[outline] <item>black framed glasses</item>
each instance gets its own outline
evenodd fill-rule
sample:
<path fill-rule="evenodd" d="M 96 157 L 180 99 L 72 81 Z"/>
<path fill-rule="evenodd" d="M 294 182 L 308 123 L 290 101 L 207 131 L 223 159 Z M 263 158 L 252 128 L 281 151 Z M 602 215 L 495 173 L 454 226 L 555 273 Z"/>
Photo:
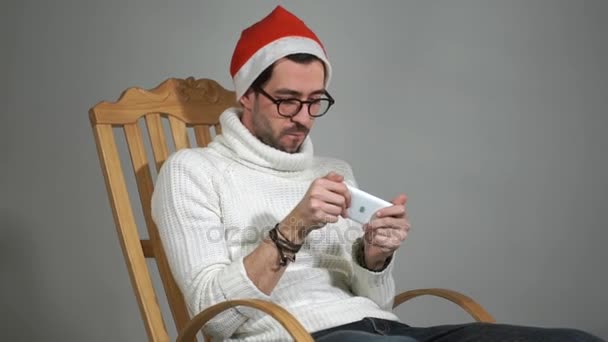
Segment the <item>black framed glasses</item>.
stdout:
<path fill-rule="evenodd" d="M 324 95 L 328 97 L 317 98 L 305 101 L 295 98 L 276 99 L 265 91 L 260 87 L 256 87 L 255 90 L 263 95 L 273 102 L 277 107 L 278 114 L 282 116 L 290 118 L 298 114 L 305 103 L 307 106 L 309 116 L 315 118 L 322 116 L 327 113 L 329 109 L 335 102 L 329 93 L 325 91 Z"/>

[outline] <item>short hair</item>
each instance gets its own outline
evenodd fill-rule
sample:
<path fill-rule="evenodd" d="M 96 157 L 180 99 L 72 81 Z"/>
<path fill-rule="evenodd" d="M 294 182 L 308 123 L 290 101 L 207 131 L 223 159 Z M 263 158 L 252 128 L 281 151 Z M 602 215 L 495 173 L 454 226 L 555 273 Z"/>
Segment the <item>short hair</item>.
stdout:
<path fill-rule="evenodd" d="M 285 58 L 300 64 L 309 64 L 315 61 L 318 61 L 322 63 L 324 70 L 324 77 L 327 77 L 327 69 L 324 62 L 316 56 L 311 54 L 305 53 L 297 53 L 285 56 Z M 275 62 L 264 70 L 254 81 L 250 87 L 254 92 L 258 89 L 263 87 L 270 79 L 274 70 Z"/>

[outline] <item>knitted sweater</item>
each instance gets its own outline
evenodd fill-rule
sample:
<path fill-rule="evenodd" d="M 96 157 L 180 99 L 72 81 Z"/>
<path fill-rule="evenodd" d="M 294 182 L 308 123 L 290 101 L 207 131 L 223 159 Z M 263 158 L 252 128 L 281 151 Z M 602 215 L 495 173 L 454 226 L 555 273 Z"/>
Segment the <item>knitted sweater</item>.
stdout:
<path fill-rule="evenodd" d="M 391 311 L 395 288 L 392 275 L 393 261 L 381 272 L 368 271 L 356 263 L 351 251 L 352 242 L 362 234 L 361 226 L 350 220 L 341 218 L 338 222 L 312 232 L 297 255 L 295 262 L 290 264 L 269 296 L 260 291 L 247 276 L 242 259 L 256 248 L 269 230 L 286 216 L 301 200 L 313 180 L 332 171 L 344 175 L 347 183 L 356 185 L 351 169 L 347 163 L 337 159 L 313 157 L 313 144 L 308 136 L 299 153 L 289 154 L 263 144 L 243 126 L 236 109 L 228 109 L 219 118 L 224 133 L 215 137 L 208 147 L 185 149 L 170 155 L 159 173 L 152 199 L 152 216 L 159 230 L 172 272 L 185 297 L 190 313 L 195 314 L 214 304 L 231 299 L 254 298 L 276 302 L 293 314 L 308 331 L 312 332 L 356 321 L 368 316 L 395 320 L 399 320 Z M 220 340 L 259 341 L 284 341 L 290 339 L 283 327 L 268 315 L 251 308 L 237 307 L 219 314 L 205 326 L 205 332 Z M 265 260 L 260 262 L 278 263 L 278 260 Z"/>

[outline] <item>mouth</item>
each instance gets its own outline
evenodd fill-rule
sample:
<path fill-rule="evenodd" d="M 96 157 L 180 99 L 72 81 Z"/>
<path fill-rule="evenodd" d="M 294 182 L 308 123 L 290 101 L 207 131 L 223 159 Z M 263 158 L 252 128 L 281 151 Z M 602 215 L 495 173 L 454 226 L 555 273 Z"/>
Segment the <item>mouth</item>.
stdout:
<path fill-rule="evenodd" d="M 299 132 L 294 132 L 290 133 L 285 134 L 289 136 L 301 137 L 305 135 L 305 133 Z"/>
<path fill-rule="evenodd" d="M 289 136 L 301 138 L 306 136 L 307 134 L 307 132 L 301 131 L 288 131 L 284 133 L 285 136 Z"/>

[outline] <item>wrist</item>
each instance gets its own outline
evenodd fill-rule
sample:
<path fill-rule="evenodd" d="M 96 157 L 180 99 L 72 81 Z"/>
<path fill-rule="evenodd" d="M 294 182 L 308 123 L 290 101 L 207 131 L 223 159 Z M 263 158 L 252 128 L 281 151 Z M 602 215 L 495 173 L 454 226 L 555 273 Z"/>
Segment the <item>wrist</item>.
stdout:
<path fill-rule="evenodd" d="M 360 238 L 354 243 L 353 248 L 357 262 L 359 265 L 368 270 L 376 272 L 380 272 L 386 268 L 392 259 L 393 253 L 380 253 L 371 246 L 364 242 L 364 239 Z"/>
<path fill-rule="evenodd" d="M 302 220 L 296 215 L 290 213 L 284 220 L 280 222 L 277 228 L 281 233 L 286 238 L 291 242 L 295 244 L 302 244 L 309 232 Z"/>
<path fill-rule="evenodd" d="M 387 266 L 390 261 L 390 256 L 388 257 L 372 257 L 364 256 L 365 267 L 370 270 L 375 271 L 379 271 L 383 270 Z"/>
<path fill-rule="evenodd" d="M 270 240 L 274 243 L 278 251 L 279 255 L 279 266 L 287 266 L 289 262 L 295 262 L 296 258 L 296 254 L 302 246 L 302 244 L 296 244 L 289 240 L 279 229 L 279 224 L 277 223 L 274 228 L 269 231 L 269 236 Z"/>

